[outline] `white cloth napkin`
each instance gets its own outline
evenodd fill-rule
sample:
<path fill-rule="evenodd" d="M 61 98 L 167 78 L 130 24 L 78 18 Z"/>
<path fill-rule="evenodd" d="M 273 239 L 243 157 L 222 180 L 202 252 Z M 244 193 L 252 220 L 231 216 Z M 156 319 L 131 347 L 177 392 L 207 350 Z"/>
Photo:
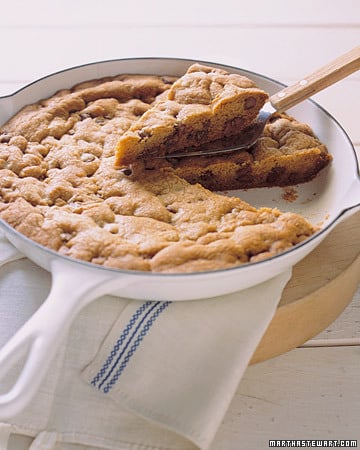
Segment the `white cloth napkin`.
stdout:
<path fill-rule="evenodd" d="M 35 437 L 30 450 L 68 448 L 60 444 L 70 443 L 107 449 L 162 449 L 181 450 L 199 448 L 208 449 L 221 423 L 250 359 L 276 310 L 282 291 L 291 275 L 289 271 L 258 286 L 236 293 L 211 299 L 186 302 L 141 302 L 104 296 L 86 307 L 75 320 L 68 337 L 54 359 L 54 363 L 35 400 L 22 413 L 0 425 L 0 450 L 6 449 L 7 437 L 13 432 Z M 0 345 L 4 344 L 18 326 L 19 317 L 24 322 L 30 313 L 37 308 L 46 297 L 50 284 L 50 275 L 26 259 L 15 261 L 20 255 L 0 236 L 0 261 L 14 261 L 0 269 Z M 1 391 L 7 387 L 15 376 L 16 366 L 0 384 Z M 16 320 L 9 320 L 12 314 L 17 314 Z"/>
<path fill-rule="evenodd" d="M 23 257 L 23 255 L 6 240 L 3 236 L 1 232 L 0 233 L 0 267 L 4 264 L 8 263 L 9 262 L 14 261 Z"/>

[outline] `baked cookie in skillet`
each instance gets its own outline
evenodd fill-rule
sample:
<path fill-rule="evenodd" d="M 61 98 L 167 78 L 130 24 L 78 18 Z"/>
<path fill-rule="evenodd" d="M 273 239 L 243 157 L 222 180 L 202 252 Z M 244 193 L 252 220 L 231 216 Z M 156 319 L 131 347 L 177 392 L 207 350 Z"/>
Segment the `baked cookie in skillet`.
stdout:
<path fill-rule="evenodd" d="M 164 159 L 162 167 L 147 167 L 149 161 L 137 159 L 140 172 L 134 171 L 132 177 L 115 167 L 115 145 L 137 121 L 167 95 L 176 79 L 160 76 L 127 74 L 82 83 L 70 89 L 63 89 L 50 97 L 25 107 L 0 128 L 0 217 L 21 233 L 41 244 L 64 255 L 107 267 L 130 270 L 161 272 L 191 272 L 223 269 L 268 258 L 289 249 L 311 236 L 316 230 L 306 219 L 297 214 L 281 212 L 275 208 L 255 208 L 238 198 L 211 192 L 221 186 L 221 177 L 214 172 L 211 189 L 204 187 L 206 178 L 195 172 L 190 183 L 180 171 Z M 265 158 L 268 145 L 273 147 L 272 157 L 276 162 L 277 155 L 293 152 L 301 157 L 309 146 L 314 147 L 315 138 L 306 126 L 281 116 L 265 133 L 262 147 L 258 148 L 254 160 Z M 267 181 L 275 186 L 280 177 L 269 176 Z M 250 181 L 244 176 L 242 184 Z M 275 151 L 278 146 L 282 147 L 280 152 Z"/>

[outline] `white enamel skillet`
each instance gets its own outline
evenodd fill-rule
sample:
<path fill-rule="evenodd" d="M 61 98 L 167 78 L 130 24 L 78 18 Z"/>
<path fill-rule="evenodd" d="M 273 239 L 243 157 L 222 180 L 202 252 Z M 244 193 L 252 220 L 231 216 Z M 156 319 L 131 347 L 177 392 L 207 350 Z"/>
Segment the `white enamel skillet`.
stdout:
<path fill-rule="evenodd" d="M 105 294 L 140 300 L 163 300 L 182 301 L 220 296 L 250 287 L 272 278 L 290 268 L 312 251 L 340 221 L 360 209 L 360 176 L 355 151 L 348 136 L 336 120 L 316 103 L 307 100 L 288 112 L 295 117 L 311 126 L 333 156 L 333 162 L 313 181 L 296 187 L 297 199 L 291 203 L 284 200 L 284 190 L 280 188 L 255 189 L 230 192 L 257 206 L 276 206 L 283 210 L 301 213 L 314 224 L 321 225 L 321 230 L 309 239 L 292 249 L 267 260 L 230 269 L 188 274 L 162 274 L 110 269 L 62 256 L 28 239 L 0 220 L 0 226 L 9 241 L 21 252 L 37 264 L 52 273 L 52 287 L 47 299 L 37 311 L 0 351 L 0 380 L 26 353 L 26 359 L 19 376 L 8 392 L 0 394 L 0 419 L 12 417 L 25 408 L 37 391 L 51 363 L 49 355 L 53 354 L 66 334 L 73 319 L 85 305 Z M 195 60 L 166 58 L 135 58 L 98 62 L 69 69 L 45 77 L 8 96 L 0 98 L 0 125 L 24 106 L 50 96 L 58 90 L 71 87 L 79 82 L 124 73 L 170 75 L 181 76 Z M 202 62 L 235 73 L 242 74 L 252 79 L 262 88 L 272 94 L 283 88 L 282 84 L 264 76 L 237 68 L 206 62 Z"/>

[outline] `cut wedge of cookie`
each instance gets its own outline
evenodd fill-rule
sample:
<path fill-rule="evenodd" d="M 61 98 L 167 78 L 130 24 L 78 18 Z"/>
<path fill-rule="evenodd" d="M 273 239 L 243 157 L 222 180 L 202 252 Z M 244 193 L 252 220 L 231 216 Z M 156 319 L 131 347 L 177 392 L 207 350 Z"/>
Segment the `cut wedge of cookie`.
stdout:
<path fill-rule="evenodd" d="M 229 73 L 223 70 L 198 64 L 194 64 L 188 69 L 187 73 L 172 84 L 171 88 L 158 97 L 153 106 L 141 116 L 119 140 L 116 147 L 115 167 L 122 167 L 130 164 L 139 158 L 147 158 L 172 154 L 179 150 L 190 147 L 197 147 L 209 142 L 226 137 L 238 134 L 253 121 L 268 97 L 267 93 L 257 87 L 253 81 L 241 75 Z"/>

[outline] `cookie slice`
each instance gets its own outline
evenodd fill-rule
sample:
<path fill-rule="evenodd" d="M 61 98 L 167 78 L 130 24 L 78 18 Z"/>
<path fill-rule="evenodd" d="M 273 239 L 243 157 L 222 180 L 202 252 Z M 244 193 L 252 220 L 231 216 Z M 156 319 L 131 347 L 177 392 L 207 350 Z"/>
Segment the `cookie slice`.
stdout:
<path fill-rule="evenodd" d="M 278 186 L 290 186 L 312 180 L 319 172 L 330 164 L 332 158 L 326 147 L 315 135 L 312 129 L 307 125 L 284 113 L 275 115 L 266 126 L 262 135 L 255 145 L 248 149 L 222 155 L 177 158 L 155 159 L 144 161 L 145 167 L 149 169 L 164 166 L 170 166 L 178 176 L 185 179 L 192 184 L 199 183 L 208 189 L 215 191 Z M 223 146 L 223 140 L 218 143 L 208 144 L 205 149 L 212 145 Z"/>
<path fill-rule="evenodd" d="M 246 77 L 236 74 L 231 74 L 223 70 L 194 63 L 188 70 L 185 75 L 180 78 L 155 102 L 154 106 L 141 116 L 119 140 L 116 147 L 116 157 L 115 166 L 120 167 L 133 163 L 136 159 L 171 154 L 179 150 L 190 147 L 196 147 L 218 139 L 238 134 L 254 120 L 268 97 L 267 93 L 257 87 L 255 83 Z"/>

